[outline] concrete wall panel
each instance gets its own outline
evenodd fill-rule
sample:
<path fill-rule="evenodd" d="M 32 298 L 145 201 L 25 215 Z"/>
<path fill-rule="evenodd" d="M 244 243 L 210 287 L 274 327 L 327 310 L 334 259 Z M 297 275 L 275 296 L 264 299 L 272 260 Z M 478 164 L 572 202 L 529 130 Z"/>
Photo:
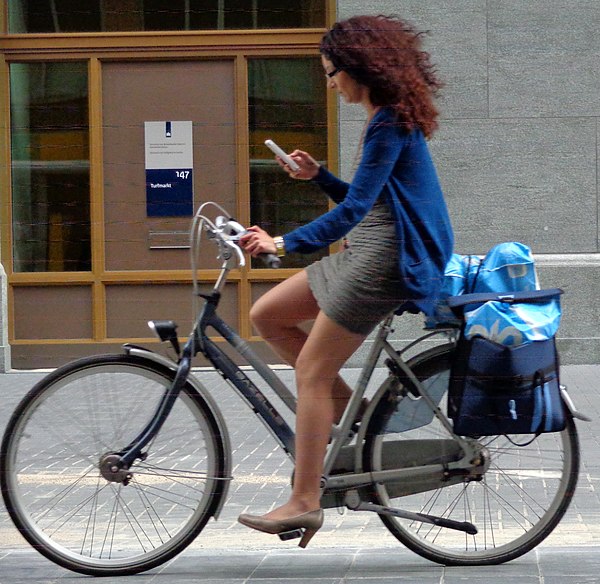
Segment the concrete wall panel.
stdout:
<path fill-rule="evenodd" d="M 519 240 L 531 246 L 535 253 L 597 252 L 596 147 L 596 120 L 583 118 L 446 120 L 431 145 L 454 224 L 457 250 L 463 253 L 483 253 L 497 243 L 508 240 Z"/>
<path fill-rule="evenodd" d="M 481 0 L 438 0 L 374 1 L 338 0 L 338 18 L 359 14 L 398 14 L 429 33 L 424 43 L 446 84 L 439 102 L 442 126 L 430 144 L 456 230 L 456 252 L 483 254 L 497 242 L 517 240 L 528 244 L 535 253 L 542 285 L 564 287 L 564 317 L 559 336 L 564 363 L 600 363 L 600 318 L 598 283 L 600 279 L 600 201 L 599 194 L 600 158 L 600 5 L 597 0 L 504 0 L 500 3 Z M 365 119 L 361 107 L 340 105 L 340 153 L 342 177 L 350 179 Z M 396 339 L 410 339 L 419 334 L 421 319 L 408 316 L 396 325 Z M 352 362 L 360 363 L 364 348 Z"/>
<path fill-rule="evenodd" d="M 569 2 L 562 0 L 504 0 L 500 2 L 490 2 L 488 10 L 489 34 L 489 77 L 490 113 L 493 117 L 522 116 L 544 117 L 551 116 L 600 116 L 600 6 L 596 0 L 580 0 Z"/>

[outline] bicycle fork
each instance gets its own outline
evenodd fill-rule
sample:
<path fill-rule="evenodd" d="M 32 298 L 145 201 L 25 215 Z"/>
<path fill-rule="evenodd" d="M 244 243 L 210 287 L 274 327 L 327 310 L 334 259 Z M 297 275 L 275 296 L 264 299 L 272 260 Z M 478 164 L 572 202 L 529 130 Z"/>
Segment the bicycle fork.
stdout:
<path fill-rule="evenodd" d="M 136 459 L 145 460 L 147 453 L 142 451 L 158 433 L 163 425 L 188 378 L 191 368 L 191 362 L 193 350 L 193 340 L 189 340 L 184 347 L 174 380 L 171 387 L 164 394 L 154 415 L 143 430 L 123 449 L 117 452 L 108 452 L 101 457 L 99 464 L 100 473 L 109 482 L 121 483 L 125 486 L 130 482 L 133 476 L 130 467 Z"/>

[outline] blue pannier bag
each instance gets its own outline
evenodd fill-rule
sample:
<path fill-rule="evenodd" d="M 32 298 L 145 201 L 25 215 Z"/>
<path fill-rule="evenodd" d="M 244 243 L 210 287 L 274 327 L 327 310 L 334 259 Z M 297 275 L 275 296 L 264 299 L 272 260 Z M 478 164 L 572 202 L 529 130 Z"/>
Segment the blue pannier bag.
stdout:
<path fill-rule="evenodd" d="M 560 295 L 555 295 L 535 303 L 520 302 L 514 303 L 498 301 L 488 301 L 470 310 L 465 310 L 464 319 L 464 335 L 468 338 L 480 336 L 504 345 L 515 346 L 534 341 L 541 341 L 549 339 L 556 335 L 561 320 Z"/>
<path fill-rule="evenodd" d="M 560 316 L 559 300 L 562 290 L 551 289 L 509 293 L 477 293 L 448 298 L 448 304 L 459 314 L 464 313 L 464 321 L 451 369 L 448 396 L 448 413 L 453 422 L 455 434 L 474 437 L 500 435 L 534 434 L 534 438 L 541 433 L 562 431 L 566 426 L 566 418 L 560 388 L 558 355 L 555 342 L 555 335 Z M 503 305 L 503 310 L 495 311 L 499 321 L 505 320 L 503 324 L 492 325 L 493 332 L 502 331 L 518 322 L 521 327 L 519 342 L 515 342 L 516 334 L 506 334 L 500 338 L 488 338 L 483 330 L 469 336 L 465 334 L 470 316 L 487 303 Z M 536 326 L 537 321 L 546 319 L 547 328 Z M 543 319 L 539 315 L 544 308 L 550 312 Z M 523 318 L 529 310 L 532 318 Z"/>
<path fill-rule="evenodd" d="M 448 306 L 447 299 L 453 296 L 457 296 L 468 292 L 468 280 L 469 274 L 472 270 L 471 265 L 479 265 L 481 259 L 477 256 L 462 255 L 454 253 L 446 265 L 444 277 L 439 295 L 435 305 L 433 314 L 427 317 L 425 324 L 426 328 L 434 328 L 438 326 L 450 325 L 459 326 L 461 321 Z"/>
<path fill-rule="evenodd" d="M 499 244 L 490 249 L 481 262 L 477 269 L 469 274 L 469 285 L 465 292 L 472 293 L 480 293 L 489 292 L 494 293 L 537 290 L 539 286 L 532 253 L 529 247 L 519 242 L 509 242 Z"/>
<path fill-rule="evenodd" d="M 426 318 L 425 326 L 430 329 L 439 326 L 460 326 L 462 321 L 448 306 L 448 297 L 478 292 L 507 292 L 538 290 L 539 286 L 532 253 L 529 247 L 519 242 L 505 242 L 492 247 L 483 258 L 476 255 L 467 255 L 453 254 L 447 264 L 441 290 L 432 315 Z"/>

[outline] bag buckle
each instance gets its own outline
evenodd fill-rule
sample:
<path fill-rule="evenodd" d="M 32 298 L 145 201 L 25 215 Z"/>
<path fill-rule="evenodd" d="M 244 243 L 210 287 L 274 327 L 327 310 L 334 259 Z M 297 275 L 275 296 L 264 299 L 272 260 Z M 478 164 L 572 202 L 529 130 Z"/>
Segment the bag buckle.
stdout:
<path fill-rule="evenodd" d="M 511 304 L 510 303 L 514 302 L 515 298 L 514 294 L 507 294 L 503 295 L 498 295 L 497 300 L 501 302 L 507 303 Z"/>

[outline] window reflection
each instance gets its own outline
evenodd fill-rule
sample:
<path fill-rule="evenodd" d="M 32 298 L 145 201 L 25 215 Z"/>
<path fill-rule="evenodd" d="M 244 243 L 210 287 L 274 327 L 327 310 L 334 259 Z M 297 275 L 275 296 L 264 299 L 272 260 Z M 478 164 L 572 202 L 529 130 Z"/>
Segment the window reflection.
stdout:
<path fill-rule="evenodd" d="M 9 32 L 14 33 L 39 33 L 168 30 L 256 29 L 325 27 L 325 0 L 106 0 L 9 0 Z"/>
<path fill-rule="evenodd" d="M 64 271 L 86 271 L 91 269 L 90 220 L 89 141 L 87 91 L 87 67 L 85 63 L 15 63 L 10 66 L 13 240 L 14 272 Z"/>
<path fill-rule="evenodd" d="M 326 89 L 322 79 L 322 68 L 318 57 L 289 59 L 250 59 L 249 64 L 249 82 L 251 223 L 260 225 L 272 235 L 280 235 L 308 222 L 327 210 L 327 198 L 317 186 L 309 182 L 295 181 L 289 178 L 276 163 L 272 154 L 264 144 L 265 139 L 271 138 L 288 153 L 297 148 L 307 151 L 320 161 L 325 161 L 327 153 Z M 302 267 L 327 253 L 326 249 L 311 256 L 290 255 L 285 261 L 285 267 Z"/>

